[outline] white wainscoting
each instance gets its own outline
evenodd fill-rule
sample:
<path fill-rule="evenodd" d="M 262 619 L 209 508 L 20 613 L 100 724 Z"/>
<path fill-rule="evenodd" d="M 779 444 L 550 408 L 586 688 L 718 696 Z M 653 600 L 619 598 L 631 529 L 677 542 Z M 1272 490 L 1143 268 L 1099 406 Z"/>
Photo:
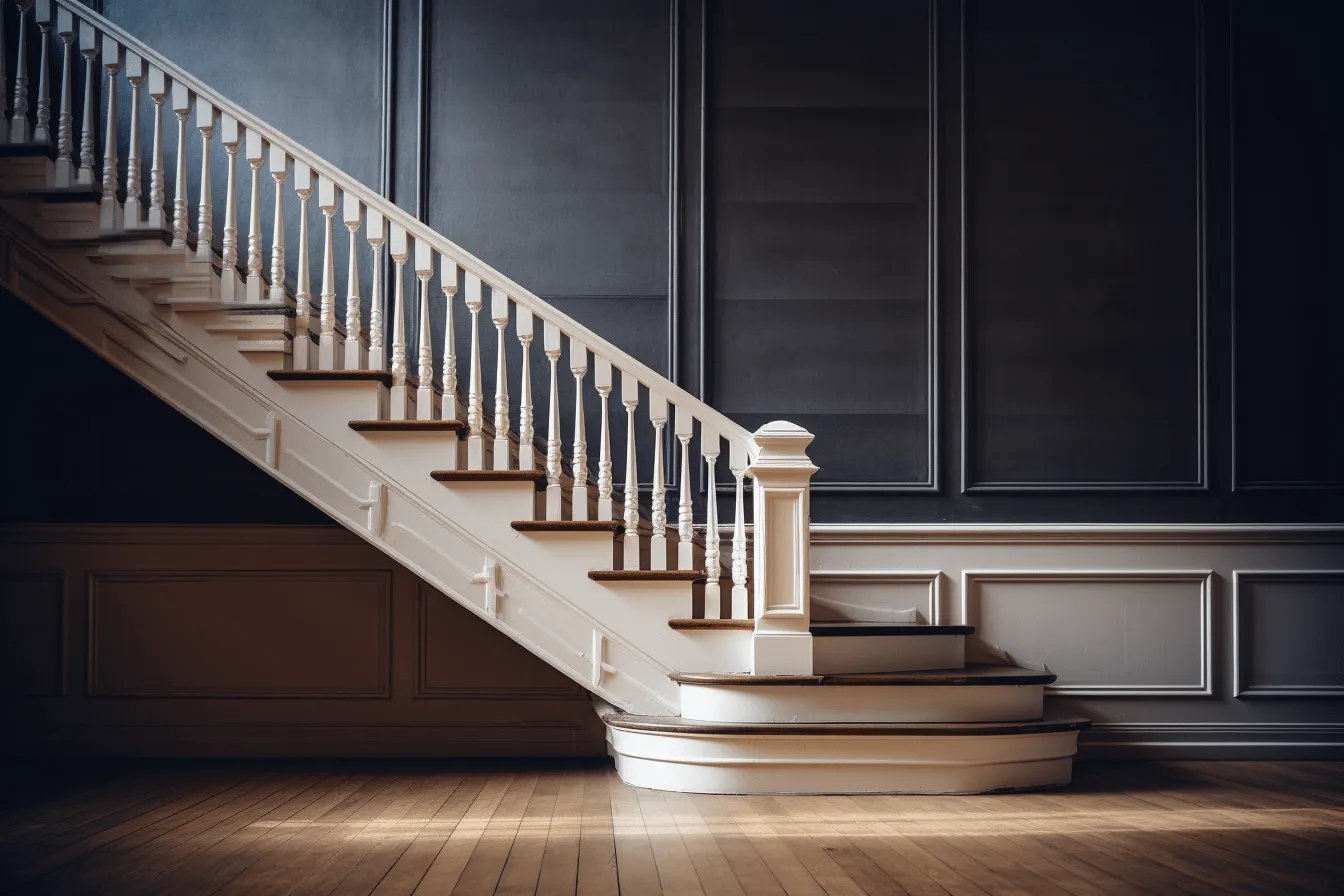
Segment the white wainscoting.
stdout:
<path fill-rule="evenodd" d="M 1239 697 L 1344 697 L 1344 569 L 1329 570 L 1235 570 L 1233 576 L 1232 597 L 1234 694 Z"/>

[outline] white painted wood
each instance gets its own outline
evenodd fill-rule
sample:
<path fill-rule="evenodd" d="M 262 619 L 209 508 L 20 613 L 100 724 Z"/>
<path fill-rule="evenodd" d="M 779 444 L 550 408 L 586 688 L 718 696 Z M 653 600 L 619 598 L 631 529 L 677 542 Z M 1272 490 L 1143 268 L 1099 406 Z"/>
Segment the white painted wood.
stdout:
<path fill-rule="evenodd" d="M 639 402 L 639 382 L 636 376 L 622 368 L 621 376 L 622 401 L 627 417 L 623 520 L 625 528 L 623 543 L 623 569 L 632 570 L 641 568 L 640 559 L 638 491 L 638 469 L 636 443 L 636 412 Z"/>
<path fill-rule="evenodd" d="M 1044 685 L 879 685 L 875 686 L 757 685 L 712 686 L 681 684 L 681 718 L 714 723 L 825 723 L 848 724 L 879 723 L 957 723 L 1021 721 L 1041 719 L 1044 706 Z M 852 638 L 819 638 L 815 641 L 848 641 Z M 918 641 L 923 637 L 908 637 L 890 640 Z"/>
<path fill-rule="evenodd" d="M 718 525 L 718 502 L 716 486 L 716 466 L 721 448 L 721 439 L 709 424 L 701 423 L 701 454 L 705 461 L 707 477 L 706 504 L 705 553 L 704 562 L 707 581 L 704 593 L 704 618 L 714 619 L 722 617 L 721 594 L 720 535 Z"/>
<path fill-rule="evenodd" d="M 463 420 L 463 410 L 459 396 L 455 331 L 455 297 L 458 291 L 458 265 L 449 256 L 440 254 L 440 281 L 445 303 L 445 315 L 444 354 L 442 364 L 442 419 Z"/>
<path fill-rule="evenodd" d="M 94 160 L 96 105 L 94 99 L 94 81 L 98 51 L 96 33 L 92 25 L 82 19 L 79 24 L 79 45 L 85 71 L 80 142 L 80 163 L 76 179 L 78 184 L 94 184 Z M 185 185 L 185 176 L 181 182 Z"/>
<path fill-rule="evenodd" d="M 360 201 L 351 193 L 346 190 L 343 194 L 343 220 L 348 232 L 347 292 L 346 299 L 344 369 L 368 369 L 367 352 L 363 341 L 358 259 L 359 253 L 358 234 L 362 219 Z"/>
<path fill-rule="evenodd" d="M 288 176 L 288 157 L 284 150 L 271 145 L 269 155 L 269 169 L 274 185 L 274 205 L 272 227 L 272 246 L 270 266 L 270 280 L 268 299 L 271 303 L 280 304 L 286 302 L 285 281 L 285 224 L 283 211 L 284 199 L 284 184 Z"/>
<path fill-rule="evenodd" d="M 145 82 L 147 73 L 144 59 L 128 49 L 125 53 L 125 72 L 130 88 L 129 130 L 125 200 L 123 209 L 124 225 L 129 229 L 142 227 L 144 223 L 141 198 L 142 186 L 142 173 L 140 111 L 140 92 Z"/>
<path fill-rule="evenodd" d="M 604 521 L 613 520 L 613 465 L 611 455 L 611 443 L 609 413 L 609 400 L 613 388 L 612 369 L 611 362 L 594 352 L 594 384 L 600 398 L 600 420 L 598 482 L 598 500 L 597 519 Z"/>
<path fill-rule="evenodd" d="M 652 468 L 651 526 L 649 570 L 668 570 L 668 548 L 666 536 L 667 519 L 666 510 L 666 480 L 664 470 L 664 432 L 668 417 L 667 398 L 650 387 L 648 412 L 655 434 Z"/>
<path fill-rule="evenodd" d="M 177 134 L 172 228 L 174 247 L 186 250 L 190 228 L 186 155 L 187 143 L 187 121 L 191 111 L 191 100 L 187 85 L 176 81 L 172 84 L 173 111 L 177 121 Z M 83 168 L 81 167 L 78 178 L 83 182 Z"/>
<path fill-rule="evenodd" d="M 117 76 L 121 68 L 120 47 L 114 38 L 104 35 L 102 53 L 103 67 L 107 74 L 107 112 L 104 144 L 100 214 L 100 230 L 106 233 L 119 231 L 122 226 L 122 207 L 117 197 L 120 187 L 117 130 L 117 95 L 116 86 Z M 26 141 L 27 117 L 20 116 L 16 97 L 15 119 L 11 121 L 11 142 L 14 142 L 21 126 Z M 24 88 L 24 112 L 26 116 L 26 82 Z"/>
<path fill-rule="evenodd" d="M 588 469 L 586 431 L 583 397 L 583 383 L 588 367 L 586 346 L 571 338 L 570 343 L 570 368 L 575 380 L 574 436 L 571 466 L 574 483 L 572 489 L 572 519 L 579 521 L 588 520 Z"/>
<path fill-rule="evenodd" d="M 735 510 L 732 536 L 731 575 L 733 584 L 731 598 L 731 619 L 748 619 L 747 566 L 745 523 L 744 481 L 747 465 L 747 452 L 739 442 L 729 441 L 730 469 L 735 479 Z"/>
<path fill-rule="evenodd" d="M 73 56 L 76 36 L 74 19 L 69 10 L 63 7 L 57 7 L 57 32 L 62 44 L 62 63 L 59 108 L 57 118 L 57 157 L 54 170 L 54 187 L 61 188 L 70 187 L 75 181 L 72 99 L 74 89 L 73 78 Z M 4 93 L 4 73 L 0 71 L 0 94 Z M 0 70 L 3 69 L 4 50 L 0 48 Z M 0 123 L 0 139 L 5 139 L 4 125 Z"/>
<path fill-rule="evenodd" d="M 480 350 L 480 330 L 479 315 L 482 305 L 482 282 L 479 276 L 468 271 L 465 278 L 464 301 L 470 315 L 470 355 L 468 376 L 467 417 L 468 430 L 467 443 L 467 470 L 485 470 L 483 427 L 483 391 Z"/>
<path fill-rule="evenodd" d="M 374 209 L 367 209 L 365 225 L 366 238 L 371 250 L 372 262 L 372 278 L 369 331 L 368 364 L 370 368 L 381 371 L 387 369 L 386 347 L 384 341 L 385 322 L 383 304 L 383 248 L 386 237 L 386 223 L 382 214 Z"/>
<path fill-rule="evenodd" d="M 294 189 L 300 201 L 295 299 L 296 305 L 295 333 L 293 343 L 293 366 L 298 369 L 308 369 L 314 366 L 314 359 L 310 335 L 311 307 L 311 292 L 308 229 L 308 205 L 313 189 L 313 179 L 311 166 L 295 158 L 294 167 Z"/>
<path fill-rule="evenodd" d="M 694 528 L 691 483 L 690 442 L 693 436 L 694 420 L 690 409 L 678 404 L 675 408 L 675 432 L 681 448 L 680 453 L 678 524 L 677 569 L 688 570 L 695 568 L 693 545 Z"/>
<path fill-rule="evenodd" d="M 52 0 L 37 0 L 35 8 L 35 23 L 38 29 L 40 45 L 35 120 L 32 142 L 50 146 L 51 142 L 50 111 L 51 111 L 49 61 L 50 37 L 53 25 L 52 16 Z"/>
<path fill-rule="evenodd" d="M 248 129 L 245 136 L 245 155 L 250 172 L 250 188 L 246 299 L 250 303 L 259 303 L 263 301 L 266 286 L 263 274 L 265 263 L 261 218 L 260 178 L 265 158 L 263 141 L 259 131 Z"/>
<path fill-rule="evenodd" d="M 510 317 L 510 305 L 507 293 L 499 289 L 492 289 L 491 302 L 492 313 L 491 317 L 497 332 L 494 422 L 495 435 L 492 453 L 492 468 L 496 470 L 506 470 L 510 469 L 509 412 L 509 402 L 507 368 L 506 333 Z"/>
<path fill-rule="evenodd" d="M 219 137 L 226 154 L 226 188 L 220 259 L 221 265 L 221 295 L 224 302 L 243 302 L 243 291 L 237 270 L 238 262 L 237 199 L 236 157 L 241 143 L 241 130 L 236 119 L 225 113 L 220 114 Z"/>
<path fill-rule="evenodd" d="M 161 69 L 151 65 L 148 70 L 148 90 L 153 106 L 153 117 L 149 193 L 149 206 L 146 216 L 145 227 L 158 231 L 165 231 L 170 228 L 165 209 L 165 180 L 163 132 L 162 126 L 163 108 L 168 98 L 166 77 Z"/>
<path fill-rule="evenodd" d="M 211 141 L 215 131 L 215 108 L 209 101 L 197 94 L 196 101 L 196 113 L 197 127 L 201 137 L 202 149 L 201 171 L 199 189 L 196 260 L 207 263 L 212 262 L 213 218 L 210 153 Z"/>
<path fill-rule="evenodd" d="M 520 378 L 519 429 L 518 469 L 523 470 L 534 470 L 536 466 L 533 399 L 531 382 L 530 349 L 534 336 L 532 312 L 524 307 L 518 306 L 515 328 L 522 351 Z"/>
<path fill-rule="evenodd" d="M 389 252 L 394 264 L 393 291 L 393 321 L 391 343 L 391 366 L 392 382 L 390 400 L 390 420 L 405 420 L 410 418 L 411 402 L 407 382 L 406 318 L 404 288 L 405 277 L 404 268 L 409 255 L 408 232 L 398 223 L 392 222 L 389 231 Z"/>
<path fill-rule="evenodd" d="M 11 117 L 9 121 L 9 139 L 11 143 L 18 144 L 26 143 L 31 139 L 30 123 L 28 119 L 28 72 L 29 64 L 27 58 L 27 13 L 32 5 L 32 0 L 14 0 L 18 13 L 16 60 L 13 100 Z"/>
<path fill-rule="evenodd" d="M 965 664 L 965 635 L 950 635 L 813 637 L 813 673 L 820 674 L 876 673 L 920 670 L 962 668 Z"/>
<path fill-rule="evenodd" d="M 417 361 L 416 418 L 423 420 L 436 419 L 436 404 L 433 386 L 433 362 L 429 297 L 430 293 L 430 283 L 433 273 L 433 250 L 427 243 L 418 239 L 415 243 L 415 272 L 419 288 L 419 339 Z"/>
<path fill-rule="evenodd" d="M 336 328 L 337 316 L 335 284 L 335 268 L 333 238 L 333 221 L 337 206 L 336 185 L 329 177 L 318 175 L 318 203 L 323 219 L 323 253 L 320 316 L 319 359 L 318 368 L 324 370 L 341 369 L 342 339 Z"/>
<path fill-rule="evenodd" d="M 544 352 L 549 363 L 550 383 L 548 409 L 548 428 L 546 465 L 547 485 L 545 495 L 545 520 L 562 520 L 563 495 L 560 483 L 562 450 L 561 445 L 560 416 L 558 386 L 558 364 L 561 354 L 561 331 L 548 320 L 543 320 Z"/>

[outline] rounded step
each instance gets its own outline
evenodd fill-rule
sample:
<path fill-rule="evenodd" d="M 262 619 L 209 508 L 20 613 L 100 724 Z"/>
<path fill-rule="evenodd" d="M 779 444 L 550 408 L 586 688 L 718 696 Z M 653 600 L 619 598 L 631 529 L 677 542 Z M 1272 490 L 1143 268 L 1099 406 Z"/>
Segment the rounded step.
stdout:
<path fill-rule="evenodd" d="M 965 661 L 965 637 L 976 630 L 971 625 L 925 625 L 910 623 L 838 622 L 811 624 L 810 629 L 813 636 L 813 670 L 821 674 L 884 672 L 961 667 Z"/>

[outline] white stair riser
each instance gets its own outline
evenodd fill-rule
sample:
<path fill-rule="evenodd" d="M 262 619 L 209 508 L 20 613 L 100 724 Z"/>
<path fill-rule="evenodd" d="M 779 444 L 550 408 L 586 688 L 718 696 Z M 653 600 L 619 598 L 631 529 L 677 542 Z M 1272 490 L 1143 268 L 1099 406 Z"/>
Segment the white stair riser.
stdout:
<path fill-rule="evenodd" d="M 876 686 L 814 685 L 708 686 L 681 684 L 682 717 L 688 720 L 725 723 L 933 723 L 1022 721 L 1038 719 L 1043 715 L 1043 685 L 943 686 Z"/>
<path fill-rule="evenodd" d="M 387 407 L 388 389 L 380 383 L 373 381 L 332 381 L 306 382 L 291 388 L 302 391 L 305 407 L 305 422 L 317 429 L 340 428 L 348 429 L 350 420 L 363 419 L 379 419 Z"/>
<path fill-rule="evenodd" d="M 965 663 L 964 635 L 903 635 L 899 636 L 847 636 L 813 637 L 813 674 L 871 673 L 962 668 Z"/>
<path fill-rule="evenodd" d="M 1076 751 L 1077 731 L 1008 735 L 797 735 L 697 735 L 611 730 L 610 743 L 621 779 L 632 786 L 684 792 L 735 794 L 902 793 L 924 794 L 965 793 L 1062 786 L 1071 781 L 1071 760 Z"/>

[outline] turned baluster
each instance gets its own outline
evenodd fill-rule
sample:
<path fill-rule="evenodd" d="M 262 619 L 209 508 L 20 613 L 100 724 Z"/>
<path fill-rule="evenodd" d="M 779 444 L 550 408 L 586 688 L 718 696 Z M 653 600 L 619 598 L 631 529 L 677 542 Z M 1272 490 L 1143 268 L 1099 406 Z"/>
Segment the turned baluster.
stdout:
<path fill-rule="evenodd" d="M 467 441 L 467 470 L 484 470 L 483 409 L 483 396 L 479 333 L 479 315 L 482 305 L 482 284 L 479 276 L 469 271 L 465 275 L 465 303 L 470 315 L 470 352 L 467 409 L 468 436 Z"/>
<path fill-rule="evenodd" d="M 37 0 L 35 21 L 39 32 L 40 43 L 38 87 L 33 141 L 47 146 L 51 145 L 50 116 L 49 47 L 52 28 L 52 0 Z"/>
<path fill-rule="evenodd" d="M 167 79 L 163 71 L 151 65 L 148 74 L 149 92 L 153 107 L 153 120 L 150 177 L 150 202 L 145 225 L 150 229 L 161 231 L 169 229 L 164 207 L 165 199 L 165 179 L 162 122 L 163 107 L 167 99 Z"/>
<path fill-rule="evenodd" d="M 707 477 L 705 546 L 704 564 L 707 581 L 704 594 L 704 617 L 711 619 L 721 618 L 720 561 L 720 537 L 718 529 L 718 512 L 715 476 L 717 459 L 720 453 L 720 436 L 702 421 L 701 426 L 701 453 L 706 463 Z"/>
<path fill-rule="evenodd" d="M 73 90 L 73 58 L 75 39 L 74 19 L 70 11 L 60 6 L 57 10 L 57 32 L 63 46 L 61 81 L 60 104 L 57 116 L 57 157 L 54 169 L 54 185 L 59 188 L 69 187 L 74 183 L 72 94 Z M 0 69 L 3 69 L 3 49 L 0 49 Z M 0 84 L 4 83 L 3 73 L 0 71 Z"/>
<path fill-rule="evenodd" d="M 347 190 L 343 196 L 343 219 L 348 232 L 348 246 L 345 349 L 344 368 L 352 370 L 367 369 L 367 355 L 362 336 L 361 299 L 359 288 L 358 249 L 358 231 L 361 224 L 361 203 L 351 191 Z"/>
<path fill-rule="evenodd" d="M 563 492 L 560 484 L 561 466 L 561 450 L 560 411 L 558 388 L 558 362 L 561 355 L 561 335 L 559 329 L 549 321 L 544 321 L 544 351 L 549 363 L 550 383 L 548 414 L 548 433 L 546 463 L 547 485 L 545 502 L 547 520 L 562 520 Z"/>
<path fill-rule="evenodd" d="M 323 259 L 320 301 L 319 369 L 326 370 L 339 369 L 342 346 L 336 327 L 337 319 L 334 261 L 333 232 L 333 221 L 337 206 L 336 197 L 336 185 L 327 175 L 318 174 L 318 204 L 323 217 Z"/>
<path fill-rule="evenodd" d="M 28 9 L 32 7 L 32 0 L 14 0 L 18 11 L 18 38 L 16 54 L 16 69 L 9 137 L 10 143 L 26 143 L 30 138 L 29 122 L 27 118 L 28 110 L 28 75 L 26 22 Z"/>
<path fill-rule="evenodd" d="M 664 431 L 668 419 L 667 399 L 650 389 L 649 416 L 655 431 L 651 512 L 650 570 L 668 570 L 668 553 L 666 535 L 667 516 L 666 511 L 666 493 L 664 463 Z"/>
<path fill-rule="evenodd" d="M 123 215 L 126 229 L 143 227 L 141 194 L 142 190 L 142 173 L 140 119 L 140 91 L 146 79 L 146 68 L 144 60 L 137 53 L 127 50 L 125 54 L 125 72 L 130 88 L 131 103 L 130 108 L 125 200 Z"/>
<path fill-rule="evenodd" d="M 604 521 L 613 520 L 613 492 L 611 447 L 609 413 L 609 401 L 613 385 L 611 362 L 594 353 L 594 383 L 600 398 L 601 411 L 599 445 L 598 484 L 598 504 L 597 519 Z"/>
<path fill-rule="evenodd" d="M 692 491 L 691 484 L 690 445 L 693 434 L 694 418 L 689 408 L 677 404 L 675 416 L 676 435 L 681 447 L 681 460 L 679 477 L 678 530 L 677 567 L 680 571 L 694 569 L 693 544 L 694 531 Z"/>
<path fill-rule="evenodd" d="M 534 336 L 532 311 L 520 305 L 517 310 L 516 319 L 516 330 L 522 353 L 519 418 L 519 456 L 518 469 L 523 470 L 535 470 L 535 461 L 533 406 L 530 361 L 530 347 Z"/>
<path fill-rule="evenodd" d="M 241 131 L 238 121 L 227 113 L 221 112 L 219 122 L 219 137 L 226 154 L 226 188 L 220 259 L 221 265 L 221 295 L 224 302 L 238 302 L 242 300 L 237 267 L 238 257 L 236 158 L 241 142 Z"/>
<path fill-rule="evenodd" d="M 455 321 L 454 302 L 457 291 L 458 269 L 457 264 L 446 256 L 440 255 L 440 280 L 445 299 L 445 334 L 444 355 L 441 376 L 442 405 L 441 410 L 442 420 L 463 420 L 462 409 L 458 394 L 457 359 L 455 344 Z"/>
<path fill-rule="evenodd" d="M 283 185 L 288 175 L 288 157 L 284 149 L 271 145 L 269 156 L 269 170 L 274 183 L 274 198 L 273 233 L 270 273 L 269 302 L 282 305 L 286 301 L 285 290 L 285 246 L 283 204 L 284 191 Z"/>
<path fill-rule="evenodd" d="M 384 342 L 384 317 L 382 288 L 383 270 L 383 247 L 385 239 L 386 224 L 382 213 L 369 207 L 366 211 L 365 233 L 372 252 L 372 286 L 369 331 L 369 368 L 381 371 L 387 368 L 386 348 Z"/>
<path fill-rule="evenodd" d="M 746 586 L 747 574 L 744 497 L 744 477 L 747 466 L 746 447 L 735 441 L 730 441 L 730 469 L 735 479 L 735 512 L 732 542 L 731 571 L 733 585 L 731 599 L 731 619 L 748 619 L 747 592 Z"/>
<path fill-rule="evenodd" d="M 76 179 L 78 184 L 92 185 L 94 181 L 94 165 L 95 129 L 96 113 L 94 99 L 95 60 L 98 52 L 96 40 L 96 32 L 91 24 L 81 20 L 79 27 L 79 43 L 81 56 L 84 61 L 84 83 L 80 146 L 80 164 Z"/>
<path fill-rule="evenodd" d="M 587 371 L 587 347 L 571 338 L 570 343 L 571 371 L 575 379 L 574 436 L 572 462 L 573 483 L 572 492 L 572 520 L 588 520 L 588 486 L 587 449 L 583 394 L 583 381 Z"/>
<path fill-rule="evenodd" d="M 190 114 L 190 94 L 186 85 L 174 81 L 172 88 L 173 108 L 177 123 L 177 146 L 176 150 L 172 232 L 174 247 L 186 248 L 189 232 L 189 213 L 187 171 L 187 120 Z M 80 175 L 82 181 L 82 169 Z"/>
<path fill-rule="evenodd" d="M 312 365 L 312 342 L 310 334 L 311 312 L 311 295 L 308 229 L 308 203 L 312 193 L 312 172 L 310 166 L 296 158 L 294 165 L 294 189 L 300 201 L 295 295 L 296 307 L 295 333 L 292 345 L 294 368 L 299 369 L 309 369 Z"/>
<path fill-rule="evenodd" d="M 393 384 L 391 388 L 390 418 L 394 420 L 408 420 L 409 400 L 407 389 L 407 359 L 405 327 L 404 268 L 409 252 L 407 233 L 403 227 L 393 222 L 389 229 L 389 251 L 394 263 L 393 304 L 393 322 L 391 342 L 391 371 Z"/>
<path fill-rule="evenodd" d="M 213 216 L 210 156 L 211 140 L 215 131 L 214 116 L 214 108 L 210 101 L 197 94 L 196 101 L 196 120 L 202 143 L 201 175 L 199 189 L 196 259 L 208 263 L 212 262 Z M 232 163 L 229 169 L 231 174 L 233 170 Z"/>
<path fill-rule="evenodd" d="M 506 332 L 510 315 L 508 294 L 498 287 L 492 287 L 492 320 L 497 330 L 497 350 L 493 456 L 492 468 L 496 470 L 510 470 L 509 411 L 509 399 L 507 377 Z"/>
<path fill-rule="evenodd" d="M 621 371 L 622 403 L 626 410 L 627 419 L 626 462 L 624 489 L 623 519 L 625 528 L 623 548 L 623 568 L 627 570 L 641 569 L 638 527 L 639 523 L 637 455 L 636 446 L 636 412 L 639 402 L 639 382 L 630 372 Z"/>
<path fill-rule="evenodd" d="M 433 273 L 433 249 L 426 240 L 417 237 L 415 245 L 415 271 L 419 285 L 419 335 L 417 375 L 418 379 L 417 400 L 417 420 L 435 420 L 435 397 L 433 387 L 433 357 L 429 297 L 431 280 Z"/>
<path fill-rule="evenodd" d="M 249 303 L 259 303 L 263 302 L 265 260 L 262 234 L 260 188 L 261 169 L 265 161 L 263 139 L 257 131 L 248 128 L 245 142 L 247 162 L 250 170 L 250 200 L 246 292 L 246 298 Z"/>
<path fill-rule="evenodd" d="M 111 36 L 103 35 L 103 65 L 107 75 L 107 109 L 102 176 L 102 191 L 100 209 L 100 231 L 107 232 L 121 230 L 123 222 L 121 205 L 118 200 L 120 185 L 118 165 L 117 126 L 117 100 L 116 79 L 121 68 L 119 44 Z"/>

